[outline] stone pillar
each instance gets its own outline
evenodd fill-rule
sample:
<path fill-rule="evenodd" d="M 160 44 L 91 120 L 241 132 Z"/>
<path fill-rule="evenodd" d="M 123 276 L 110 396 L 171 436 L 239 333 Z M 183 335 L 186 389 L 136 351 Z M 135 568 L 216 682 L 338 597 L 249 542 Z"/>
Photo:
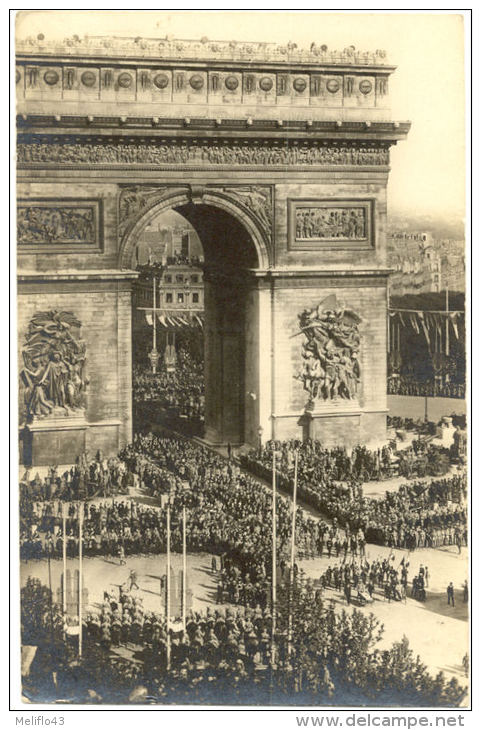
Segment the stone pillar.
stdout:
<path fill-rule="evenodd" d="M 336 272 L 318 271 L 299 271 L 274 271 L 269 274 L 272 288 L 272 411 L 273 417 L 272 436 L 279 439 L 296 438 L 301 440 L 309 437 L 319 439 L 327 447 L 341 444 L 351 447 L 361 443 L 374 445 L 386 442 L 386 398 L 386 288 L 388 271 L 379 269 Z M 299 315 L 305 310 L 314 310 L 325 301 L 329 302 L 324 307 L 355 313 L 359 318 L 360 345 L 358 359 L 360 371 L 360 381 L 353 397 L 316 397 L 312 401 L 302 376 L 304 366 L 303 347 L 309 340 L 300 327 Z M 342 351 L 342 344 L 337 343 L 335 335 L 328 346 L 333 354 Z"/>
<path fill-rule="evenodd" d="M 212 443 L 222 443 L 241 444 L 244 439 L 244 392 L 245 378 L 244 373 L 245 353 L 244 330 L 244 311 L 242 299 L 242 290 L 234 277 L 206 274 L 204 295 L 205 313 L 205 438 Z"/>
<path fill-rule="evenodd" d="M 78 455 L 87 449 L 92 456 L 99 449 L 107 456 L 114 455 L 132 439 L 132 390 L 131 317 L 131 280 L 137 274 L 127 271 L 86 272 L 23 274 L 19 277 L 18 356 L 19 370 L 23 367 L 22 350 L 30 321 L 35 313 L 49 311 L 70 312 L 81 322 L 81 336 L 86 344 L 86 375 L 88 379 L 85 410 L 63 414 L 59 408 L 55 414 L 32 418 L 26 412 L 23 402 L 24 389 L 21 385 L 19 421 L 22 446 L 19 457 L 21 463 L 29 463 L 34 466 L 72 463 Z"/>

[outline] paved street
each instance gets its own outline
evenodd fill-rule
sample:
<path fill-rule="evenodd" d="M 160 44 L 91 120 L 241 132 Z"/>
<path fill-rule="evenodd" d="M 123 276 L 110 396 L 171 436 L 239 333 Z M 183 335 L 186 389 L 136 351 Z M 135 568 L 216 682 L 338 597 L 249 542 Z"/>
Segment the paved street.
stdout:
<path fill-rule="evenodd" d="M 89 607 L 97 608 L 102 601 L 104 590 L 115 590 L 128 581 L 130 569 L 137 571 L 140 589 L 138 594 L 142 597 L 144 609 L 154 611 L 160 611 L 160 577 L 166 573 L 166 554 L 152 556 L 127 556 L 127 564 L 120 567 L 118 559 L 97 557 L 85 558 L 83 562 L 84 576 L 84 585 L 89 591 Z M 203 554 L 188 555 L 188 566 L 187 573 L 188 585 L 193 589 L 193 610 L 202 610 L 215 599 L 216 580 L 211 574 L 211 556 Z M 38 578 L 45 584 L 48 584 L 48 568 L 46 560 L 21 562 L 21 582 L 24 586 L 29 574 Z M 60 584 L 62 560 L 51 560 L 52 584 L 55 596 Z M 172 565 L 175 571 L 182 570 L 182 555 L 172 553 Z M 78 568 L 78 559 L 68 559 L 67 568 L 72 571 Z"/>
<path fill-rule="evenodd" d="M 389 415 L 407 418 L 418 419 L 424 419 L 426 410 L 425 398 L 417 396 L 391 395 L 387 395 L 387 402 Z M 466 412 L 466 400 L 458 398 L 427 397 L 427 411 L 429 420 L 437 422 L 444 416 L 459 415 L 464 415 Z"/>

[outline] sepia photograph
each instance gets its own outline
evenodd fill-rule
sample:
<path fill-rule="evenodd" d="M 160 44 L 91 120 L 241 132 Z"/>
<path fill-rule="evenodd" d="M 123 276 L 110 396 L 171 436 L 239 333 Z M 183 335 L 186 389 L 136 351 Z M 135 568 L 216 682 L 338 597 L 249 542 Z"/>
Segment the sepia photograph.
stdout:
<path fill-rule="evenodd" d="M 19 704 L 48 706 L 337 708 L 466 709 L 471 705 L 469 411 L 469 297 L 466 190 L 466 120 L 469 11 L 16 10 L 12 54 L 14 169 L 12 247 L 16 246 L 16 351 L 14 444 L 19 443 L 10 475 L 18 540 L 11 567 L 19 575 L 18 630 L 11 648 L 18 656 Z"/>

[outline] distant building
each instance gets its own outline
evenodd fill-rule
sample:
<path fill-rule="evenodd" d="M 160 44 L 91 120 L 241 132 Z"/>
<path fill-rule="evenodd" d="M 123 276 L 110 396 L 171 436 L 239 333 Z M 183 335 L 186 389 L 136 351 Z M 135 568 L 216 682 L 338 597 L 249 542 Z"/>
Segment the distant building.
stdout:
<path fill-rule="evenodd" d="M 203 258 L 202 245 L 195 230 L 190 225 L 166 225 L 159 219 L 143 231 L 139 238 L 136 249 L 135 263 L 142 266 L 151 263 L 160 263 L 164 265 L 182 262 L 196 261 L 201 262 Z"/>
<path fill-rule="evenodd" d="M 176 263 L 166 264 L 161 273 L 156 279 L 156 307 L 163 310 L 172 315 L 184 315 L 188 318 L 192 314 L 204 314 L 204 294 L 203 271 L 199 263 Z M 153 278 L 142 277 L 136 284 L 134 296 L 134 307 L 153 308 Z"/>
<path fill-rule="evenodd" d="M 390 277 L 390 294 L 396 296 L 426 292 L 440 292 L 443 286 L 442 273 L 442 260 L 431 234 L 423 232 L 419 233 L 407 232 L 395 232 L 388 236 L 388 265 L 395 270 Z"/>

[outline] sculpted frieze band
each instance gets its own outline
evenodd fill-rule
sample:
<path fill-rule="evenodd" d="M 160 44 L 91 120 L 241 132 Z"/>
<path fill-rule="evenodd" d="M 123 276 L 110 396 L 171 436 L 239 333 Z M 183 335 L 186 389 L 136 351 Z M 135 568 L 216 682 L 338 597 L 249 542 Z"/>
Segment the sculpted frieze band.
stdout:
<path fill-rule="evenodd" d="M 200 144 L 190 140 L 184 140 L 180 142 L 154 142 L 145 144 L 47 143 L 20 143 L 17 148 L 17 160 L 20 165 L 39 164 L 54 164 L 93 165 L 97 164 L 118 165 L 132 164 L 151 165 L 257 165 L 304 165 L 308 166 L 325 165 L 389 165 L 389 149 L 379 146 L 317 144 L 299 145 L 292 143 L 276 143 L 256 142 Z"/>

